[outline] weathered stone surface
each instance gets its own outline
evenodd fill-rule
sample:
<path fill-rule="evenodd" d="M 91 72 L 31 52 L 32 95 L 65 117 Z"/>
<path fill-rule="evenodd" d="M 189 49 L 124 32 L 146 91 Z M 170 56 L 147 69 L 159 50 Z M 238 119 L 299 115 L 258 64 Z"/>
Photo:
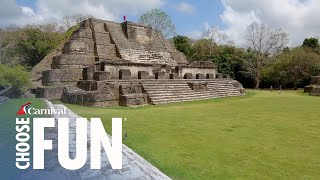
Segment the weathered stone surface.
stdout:
<path fill-rule="evenodd" d="M 56 83 L 71 82 L 75 82 L 81 79 L 82 77 L 82 69 L 53 69 L 51 70 L 43 71 L 42 76 L 42 84 L 46 86 L 47 85 L 51 85 Z"/>
<path fill-rule="evenodd" d="M 148 98 L 147 94 L 131 94 L 129 95 L 122 95 L 120 96 L 119 105 L 124 106 L 139 106 L 148 104 Z"/>
<path fill-rule="evenodd" d="M 119 90 L 120 90 L 120 94 L 119 105 L 126 106 L 135 106 L 148 104 L 148 95 L 143 92 L 143 88 L 141 84 L 131 84 L 129 85 L 120 85 Z"/>
<path fill-rule="evenodd" d="M 92 56 L 77 54 L 62 54 L 62 55 L 54 57 L 52 64 L 52 68 L 55 69 L 64 69 L 68 68 L 68 69 L 76 67 L 77 68 L 84 68 L 84 67 L 92 65 L 95 61 L 95 58 L 92 54 Z"/>
<path fill-rule="evenodd" d="M 126 79 L 131 79 L 131 71 L 127 69 L 123 69 L 119 70 L 119 79 L 125 80 Z"/>
<path fill-rule="evenodd" d="M 177 73 L 171 73 L 170 75 L 170 79 L 179 79 L 179 74 Z"/>
<path fill-rule="evenodd" d="M 313 96 L 320 96 L 320 86 L 313 86 L 313 87 L 310 92 L 310 95 Z"/>
<path fill-rule="evenodd" d="M 99 83 L 101 84 L 96 84 L 97 86 L 97 90 L 91 91 L 87 91 L 77 87 L 67 87 L 63 89 L 62 100 L 62 102 L 70 103 L 75 104 L 81 105 L 100 104 L 105 104 L 107 107 L 109 102 L 114 105 L 115 102 L 118 102 L 119 98 L 119 86 L 117 85 L 106 83 Z M 96 103 L 98 102 L 103 102 L 101 103 Z"/>
<path fill-rule="evenodd" d="M 110 35 L 108 32 L 104 33 L 99 33 L 95 32 L 94 37 L 95 35 L 96 44 L 103 44 L 101 45 L 111 44 L 111 40 Z"/>
<path fill-rule="evenodd" d="M 184 79 L 193 79 L 193 74 L 191 73 L 187 73 L 184 75 Z"/>
<path fill-rule="evenodd" d="M 245 94 L 245 90 L 240 82 L 236 81 L 237 80 L 233 80 L 231 81 L 234 86 L 235 87 L 236 87 L 238 91 L 239 91 L 241 95 L 244 95 Z"/>
<path fill-rule="evenodd" d="M 120 85 L 119 90 L 120 88 L 120 95 L 136 94 L 144 93 L 143 92 L 143 88 L 141 84 L 132 84 L 128 85 Z"/>
<path fill-rule="evenodd" d="M 99 56 L 103 56 L 105 58 L 113 58 L 117 56 L 116 53 L 116 48 L 114 44 L 105 45 L 103 44 L 98 44 L 97 47 L 97 53 Z"/>
<path fill-rule="evenodd" d="M 206 79 L 214 79 L 214 74 L 206 74 Z"/>
<path fill-rule="evenodd" d="M 102 81 L 110 79 L 110 72 L 102 71 L 96 71 L 93 75 L 93 79 L 97 81 Z"/>
<path fill-rule="evenodd" d="M 71 37 L 72 40 L 81 38 L 90 39 L 92 40 L 93 39 L 92 35 L 92 31 L 89 27 L 87 28 L 80 28 L 74 32 L 72 36 Z"/>
<path fill-rule="evenodd" d="M 188 83 L 188 84 L 192 90 L 197 91 L 206 91 L 208 90 L 207 83 L 203 82 L 196 82 L 194 83 Z"/>
<path fill-rule="evenodd" d="M 104 23 L 100 21 L 91 21 L 92 26 L 95 33 L 105 33 L 106 31 L 106 27 L 105 23 Z"/>
<path fill-rule="evenodd" d="M 311 92 L 314 85 L 308 85 L 310 86 L 305 86 L 304 91 L 304 93 L 310 93 Z"/>
<path fill-rule="evenodd" d="M 313 85 L 320 85 L 320 76 L 316 76 L 312 77 L 310 84 Z"/>
<path fill-rule="evenodd" d="M 77 87 L 83 90 L 88 91 L 94 91 L 98 90 L 98 82 L 93 80 L 81 80 L 83 81 L 78 81 L 77 83 Z"/>
<path fill-rule="evenodd" d="M 209 61 L 195 61 L 191 63 L 187 66 L 191 67 L 206 68 L 215 68 L 215 64 L 213 62 Z"/>
<path fill-rule="evenodd" d="M 90 40 L 84 39 L 79 39 L 75 40 L 71 40 L 65 44 L 65 45 L 62 51 L 64 55 L 65 54 L 71 54 L 75 53 L 86 54 L 94 54 L 94 42 Z"/>
<path fill-rule="evenodd" d="M 166 72 L 158 72 L 156 73 L 155 74 L 155 79 L 166 79 Z"/>
<path fill-rule="evenodd" d="M 222 73 L 218 73 L 217 76 L 218 79 L 220 79 L 224 78 L 224 74 Z"/>
<path fill-rule="evenodd" d="M 146 71 L 138 71 L 138 79 L 148 79 L 149 77 L 149 73 Z"/>
<path fill-rule="evenodd" d="M 188 63 L 186 56 L 181 52 L 177 51 L 175 52 L 170 52 L 170 53 L 172 57 L 177 63 L 177 64 L 182 65 L 187 65 Z"/>
<path fill-rule="evenodd" d="M 203 74 L 197 73 L 196 75 L 196 79 L 205 79 L 205 76 Z"/>
<path fill-rule="evenodd" d="M 36 90 L 36 97 L 39 98 L 44 98 L 50 100 L 60 100 L 62 98 L 62 94 L 63 92 L 64 86 L 50 86 L 46 87 L 38 87 Z"/>

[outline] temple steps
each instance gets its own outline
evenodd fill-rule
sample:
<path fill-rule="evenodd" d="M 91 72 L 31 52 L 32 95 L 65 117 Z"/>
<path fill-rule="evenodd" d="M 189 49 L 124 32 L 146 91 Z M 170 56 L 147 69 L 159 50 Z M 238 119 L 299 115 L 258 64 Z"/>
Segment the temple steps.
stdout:
<path fill-rule="evenodd" d="M 219 80 L 203 80 L 203 82 L 206 82 L 208 90 L 200 91 L 196 91 L 192 90 L 188 84 L 189 80 L 185 80 L 155 81 L 150 81 L 146 80 L 141 82 L 142 86 L 143 84 L 144 89 L 148 95 L 152 104 L 163 104 L 176 102 L 180 102 L 198 100 L 217 98 L 220 97 L 238 96 L 242 95 L 240 93 L 232 83 L 232 81 L 227 80 L 223 81 Z M 191 82 L 194 80 L 190 80 Z"/>

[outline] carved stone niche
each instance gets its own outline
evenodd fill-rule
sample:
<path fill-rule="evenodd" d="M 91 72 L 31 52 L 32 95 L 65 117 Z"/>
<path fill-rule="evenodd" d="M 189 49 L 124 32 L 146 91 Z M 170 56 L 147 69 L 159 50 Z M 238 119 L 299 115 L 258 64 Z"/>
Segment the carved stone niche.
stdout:
<path fill-rule="evenodd" d="M 207 74 L 206 75 L 206 79 L 214 79 L 214 74 L 209 74 L 211 73 Z"/>
<path fill-rule="evenodd" d="M 205 82 L 191 82 L 193 83 L 188 83 L 189 86 L 192 90 L 197 91 L 206 91 L 208 90 L 207 83 Z"/>
<path fill-rule="evenodd" d="M 120 70 L 119 71 L 119 79 L 125 80 L 126 79 L 130 79 L 131 77 L 131 71 L 127 69 L 122 69 Z"/>
<path fill-rule="evenodd" d="M 179 79 L 179 74 L 177 73 L 171 73 L 170 75 L 170 79 Z"/>
<path fill-rule="evenodd" d="M 146 71 L 138 71 L 138 79 L 149 79 L 149 73 Z"/>
<path fill-rule="evenodd" d="M 191 73 L 187 73 L 184 75 L 184 79 L 193 79 L 193 74 Z"/>
<path fill-rule="evenodd" d="M 199 73 L 197 74 L 196 75 L 196 79 L 205 79 L 205 76 L 203 74 Z"/>

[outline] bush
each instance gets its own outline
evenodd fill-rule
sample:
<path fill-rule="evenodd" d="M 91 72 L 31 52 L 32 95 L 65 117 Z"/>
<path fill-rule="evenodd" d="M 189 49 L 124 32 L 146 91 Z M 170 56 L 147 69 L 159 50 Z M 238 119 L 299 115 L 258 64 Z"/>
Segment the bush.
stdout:
<path fill-rule="evenodd" d="M 23 92 L 27 90 L 27 89 L 31 87 L 31 78 L 30 73 L 26 71 L 26 69 L 22 66 L 15 66 L 11 67 L 3 64 L 0 64 L 0 86 L 3 87 L 14 87 L 22 91 Z"/>

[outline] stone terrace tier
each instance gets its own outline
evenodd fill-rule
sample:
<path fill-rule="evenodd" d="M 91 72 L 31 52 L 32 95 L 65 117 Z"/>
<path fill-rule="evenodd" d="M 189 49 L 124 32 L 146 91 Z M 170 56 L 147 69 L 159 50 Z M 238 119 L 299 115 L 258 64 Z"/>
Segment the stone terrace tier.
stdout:
<path fill-rule="evenodd" d="M 160 80 L 117 80 L 95 81 L 79 81 L 76 87 L 68 87 L 64 89 L 62 101 L 68 103 L 81 105 L 100 106 L 112 106 L 116 105 L 129 106 L 135 106 L 149 104 L 163 104 L 167 103 L 188 101 L 233 96 L 239 96 L 245 93 L 241 83 L 231 79 L 226 78 L 224 79 L 200 79 L 202 80 L 192 79 L 188 80 L 184 79 Z"/>

